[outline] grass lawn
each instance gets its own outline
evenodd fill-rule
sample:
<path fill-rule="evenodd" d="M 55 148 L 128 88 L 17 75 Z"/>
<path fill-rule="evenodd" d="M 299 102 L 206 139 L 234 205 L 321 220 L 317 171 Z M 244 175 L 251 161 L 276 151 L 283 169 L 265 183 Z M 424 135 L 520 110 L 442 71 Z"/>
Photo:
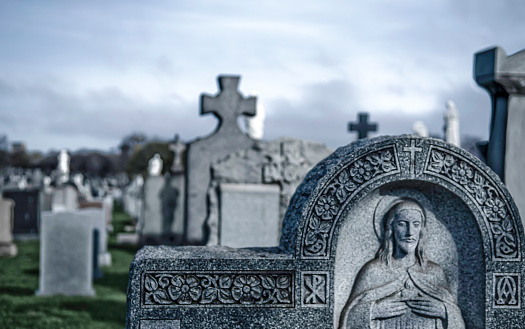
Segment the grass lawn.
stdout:
<path fill-rule="evenodd" d="M 18 255 L 13 258 L 0 258 L 0 328 L 85 328 L 95 329 L 124 328 L 126 315 L 126 293 L 128 278 L 129 266 L 137 250 L 133 247 L 120 246 L 116 244 L 116 233 L 123 231 L 124 225 L 131 225 L 131 219 L 118 207 L 114 207 L 113 222 L 115 232 L 109 236 L 108 249 L 112 256 L 112 265 L 108 267 L 102 267 L 104 277 L 94 281 L 95 297 L 71 297 L 63 296 L 41 297 L 34 296 L 39 284 L 39 241 L 17 241 Z"/>

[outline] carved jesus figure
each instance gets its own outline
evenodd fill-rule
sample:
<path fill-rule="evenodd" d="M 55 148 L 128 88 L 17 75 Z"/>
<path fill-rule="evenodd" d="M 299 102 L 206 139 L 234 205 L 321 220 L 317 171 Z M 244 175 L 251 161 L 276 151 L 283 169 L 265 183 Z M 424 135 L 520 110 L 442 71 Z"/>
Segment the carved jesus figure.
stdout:
<path fill-rule="evenodd" d="M 383 224 L 383 231 L 381 244 L 375 258 L 364 265 L 359 272 L 341 319 L 340 329 L 352 329 L 367 328 L 378 329 L 395 328 L 406 329 L 410 328 L 419 329 L 461 329 L 465 328 L 461 313 L 456 301 L 456 295 L 451 289 L 443 270 L 439 265 L 431 261 L 425 256 L 423 239 L 425 235 L 426 219 L 423 209 L 416 201 L 409 199 L 401 199 L 388 211 Z"/>

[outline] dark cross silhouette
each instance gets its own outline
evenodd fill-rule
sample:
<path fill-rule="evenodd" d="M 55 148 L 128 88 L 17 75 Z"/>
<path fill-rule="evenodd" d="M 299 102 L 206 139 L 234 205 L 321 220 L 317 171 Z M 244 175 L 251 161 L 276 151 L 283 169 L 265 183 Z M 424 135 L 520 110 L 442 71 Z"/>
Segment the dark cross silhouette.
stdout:
<path fill-rule="evenodd" d="M 256 98 L 252 97 L 244 98 L 237 90 L 240 77 L 238 76 L 219 76 L 219 85 L 220 91 L 216 96 L 204 95 L 201 96 L 201 115 L 209 113 L 214 114 L 220 121 L 217 132 L 220 130 L 225 131 L 240 130 L 237 123 L 237 117 L 241 115 L 254 116 L 256 113 Z"/>
<path fill-rule="evenodd" d="M 360 139 L 367 138 L 369 132 L 373 132 L 377 131 L 377 124 L 375 123 L 368 123 L 368 113 L 358 113 L 359 119 L 357 123 L 353 122 L 350 122 L 348 126 L 348 130 L 349 132 L 353 131 L 357 131 L 358 133 L 358 139 Z"/>

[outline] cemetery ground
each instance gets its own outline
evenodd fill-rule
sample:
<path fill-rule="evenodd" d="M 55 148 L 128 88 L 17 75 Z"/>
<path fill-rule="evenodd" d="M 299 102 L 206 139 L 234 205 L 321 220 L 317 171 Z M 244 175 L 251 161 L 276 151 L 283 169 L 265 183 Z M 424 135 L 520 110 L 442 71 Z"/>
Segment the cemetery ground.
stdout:
<path fill-rule="evenodd" d="M 41 297 L 34 295 L 39 285 L 39 252 L 40 244 L 39 240 L 29 241 L 17 241 L 19 253 L 15 258 L 0 258 L 0 328 L 95 328 L 99 329 L 120 328 L 125 327 L 126 313 L 126 292 L 128 280 L 129 266 L 137 250 L 134 246 L 118 245 L 116 241 L 116 234 L 124 231 L 124 225 L 131 225 L 131 219 L 120 207 L 116 206 L 113 213 L 113 221 L 114 231 L 110 236 L 108 242 L 108 249 L 111 254 L 113 263 L 108 267 L 102 267 L 104 277 L 94 281 L 95 296 L 89 297 L 56 296 L 48 297 Z"/>

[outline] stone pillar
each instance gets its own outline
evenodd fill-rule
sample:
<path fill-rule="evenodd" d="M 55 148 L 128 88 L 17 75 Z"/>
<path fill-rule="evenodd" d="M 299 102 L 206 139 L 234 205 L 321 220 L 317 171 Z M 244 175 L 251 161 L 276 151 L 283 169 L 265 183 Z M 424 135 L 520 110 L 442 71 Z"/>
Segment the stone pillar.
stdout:
<path fill-rule="evenodd" d="M 501 178 L 514 198 L 521 214 L 525 214 L 525 177 L 521 171 L 525 166 L 525 151 L 524 147 L 525 131 L 525 49 L 508 57 L 503 49 L 496 47 L 475 54 L 474 76 L 477 83 L 488 91 L 491 96 L 492 104 L 492 115 L 490 129 L 490 139 L 484 150 L 485 161 Z"/>

